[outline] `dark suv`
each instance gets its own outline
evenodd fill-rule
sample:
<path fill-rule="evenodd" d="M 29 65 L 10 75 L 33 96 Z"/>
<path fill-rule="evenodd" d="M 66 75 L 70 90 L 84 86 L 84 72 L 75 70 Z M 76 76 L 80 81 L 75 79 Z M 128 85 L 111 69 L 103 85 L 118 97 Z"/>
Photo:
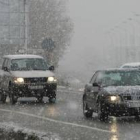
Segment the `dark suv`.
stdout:
<path fill-rule="evenodd" d="M 112 70 L 102 70 L 96 71 L 90 81 L 85 87 L 83 98 L 83 112 L 86 118 L 87 117 L 92 117 L 92 112 L 97 112 L 98 116 L 100 120 L 104 120 L 108 119 L 108 116 L 117 116 L 115 117 L 124 116 L 134 116 L 138 119 L 139 119 L 140 111 L 140 71 L 135 69 L 116 69 Z"/>

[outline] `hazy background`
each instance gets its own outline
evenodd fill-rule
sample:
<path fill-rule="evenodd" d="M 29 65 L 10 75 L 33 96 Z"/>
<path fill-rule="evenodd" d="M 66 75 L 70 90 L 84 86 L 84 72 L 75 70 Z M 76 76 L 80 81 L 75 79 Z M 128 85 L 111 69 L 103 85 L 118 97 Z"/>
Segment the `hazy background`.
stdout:
<path fill-rule="evenodd" d="M 107 32 L 112 28 L 120 24 L 128 18 L 135 18 L 135 17 L 134 13 L 139 14 L 140 14 L 140 1 L 138 0 L 69 0 L 67 4 L 69 14 L 74 24 L 74 32 L 72 40 L 71 45 L 67 50 L 64 56 L 60 62 L 59 65 L 59 70 L 64 72 L 69 75 L 70 74 L 79 75 L 79 78 L 90 77 L 95 69 L 98 69 L 111 66 L 105 61 L 104 62 L 104 58 L 108 57 L 109 60 L 109 56 L 104 56 L 104 51 L 108 52 L 107 48 L 110 44 L 109 39 L 109 37 L 106 32 Z M 138 18 L 136 19 L 140 21 L 140 17 L 136 17 Z"/>

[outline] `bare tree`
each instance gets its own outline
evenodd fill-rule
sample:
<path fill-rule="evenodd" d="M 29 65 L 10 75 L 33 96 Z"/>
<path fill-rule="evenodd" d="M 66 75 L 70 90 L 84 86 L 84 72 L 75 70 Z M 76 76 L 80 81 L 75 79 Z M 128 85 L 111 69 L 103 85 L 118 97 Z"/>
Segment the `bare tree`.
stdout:
<path fill-rule="evenodd" d="M 46 49 L 44 50 L 46 58 L 55 65 L 57 65 L 58 62 L 60 57 L 62 56 L 67 46 L 69 46 L 70 40 L 72 33 L 73 25 L 70 19 L 66 13 L 66 0 L 30 0 L 29 3 L 29 44 L 28 44 L 30 48 L 38 49 L 42 47 L 41 45 L 44 40 L 50 38 L 54 42 L 55 46 L 55 47 L 53 50 L 49 51 Z"/>

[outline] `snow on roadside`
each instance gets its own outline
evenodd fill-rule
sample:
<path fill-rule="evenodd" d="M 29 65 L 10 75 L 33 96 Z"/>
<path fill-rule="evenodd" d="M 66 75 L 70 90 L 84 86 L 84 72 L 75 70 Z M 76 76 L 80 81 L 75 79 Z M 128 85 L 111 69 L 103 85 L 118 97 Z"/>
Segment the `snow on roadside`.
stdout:
<path fill-rule="evenodd" d="M 78 88 L 72 87 L 68 86 L 70 87 L 62 86 L 59 85 L 57 89 L 57 91 L 61 91 L 60 92 L 65 90 L 68 91 L 81 92 L 83 93 L 84 89 L 85 88 Z"/>
<path fill-rule="evenodd" d="M 66 86 L 64 86 L 58 85 L 58 88 L 61 89 L 66 89 Z"/>
<path fill-rule="evenodd" d="M 52 133 L 42 132 L 34 130 L 29 129 L 24 127 L 21 127 L 12 122 L 8 123 L 10 122 L 2 122 L 4 123 L 0 123 L 0 130 L 1 128 L 4 132 L 8 132 L 10 133 L 11 131 L 15 133 L 21 132 L 22 134 L 26 134 L 28 136 L 35 136 L 40 140 L 62 140 L 62 138 L 60 138 L 58 134 Z M 26 140 L 26 138 L 24 139 Z"/>

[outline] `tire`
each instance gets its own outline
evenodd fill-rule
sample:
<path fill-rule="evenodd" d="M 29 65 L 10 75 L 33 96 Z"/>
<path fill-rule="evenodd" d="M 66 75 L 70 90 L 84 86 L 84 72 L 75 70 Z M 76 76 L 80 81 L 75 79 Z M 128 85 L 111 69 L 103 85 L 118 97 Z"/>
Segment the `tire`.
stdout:
<path fill-rule="evenodd" d="M 12 105 L 16 104 L 17 100 L 17 99 L 12 93 L 10 96 L 10 101 Z"/>
<path fill-rule="evenodd" d="M 6 101 L 7 95 L 2 94 L 1 96 L 1 100 L 4 104 Z"/>
<path fill-rule="evenodd" d="M 48 97 L 49 99 L 49 103 L 55 103 L 56 101 L 56 91 L 52 91 L 54 90 L 50 91 L 52 90 L 48 91 L 49 95 Z"/>
<path fill-rule="evenodd" d="M 140 116 L 138 115 L 136 115 L 135 118 L 136 121 L 140 121 Z"/>
<path fill-rule="evenodd" d="M 50 97 L 49 99 L 49 103 L 55 103 L 56 102 L 56 98 L 55 97 L 53 98 Z"/>
<path fill-rule="evenodd" d="M 7 95 L 3 94 L 3 91 L 1 91 L 0 94 L 0 102 L 1 100 L 3 104 L 4 103 L 6 102 Z"/>
<path fill-rule="evenodd" d="M 9 89 L 9 93 L 10 103 L 13 105 L 16 103 L 18 98 L 15 96 L 13 91 L 11 87 Z"/>
<path fill-rule="evenodd" d="M 98 103 L 98 109 L 97 107 L 98 110 L 97 111 L 98 115 L 98 119 L 101 121 L 107 121 L 108 119 L 108 113 L 106 112 L 105 111 L 103 108 L 101 103 Z"/>
<path fill-rule="evenodd" d="M 89 109 L 87 104 L 85 100 L 83 98 L 83 113 L 86 118 L 91 118 L 93 113 L 93 111 Z"/>

